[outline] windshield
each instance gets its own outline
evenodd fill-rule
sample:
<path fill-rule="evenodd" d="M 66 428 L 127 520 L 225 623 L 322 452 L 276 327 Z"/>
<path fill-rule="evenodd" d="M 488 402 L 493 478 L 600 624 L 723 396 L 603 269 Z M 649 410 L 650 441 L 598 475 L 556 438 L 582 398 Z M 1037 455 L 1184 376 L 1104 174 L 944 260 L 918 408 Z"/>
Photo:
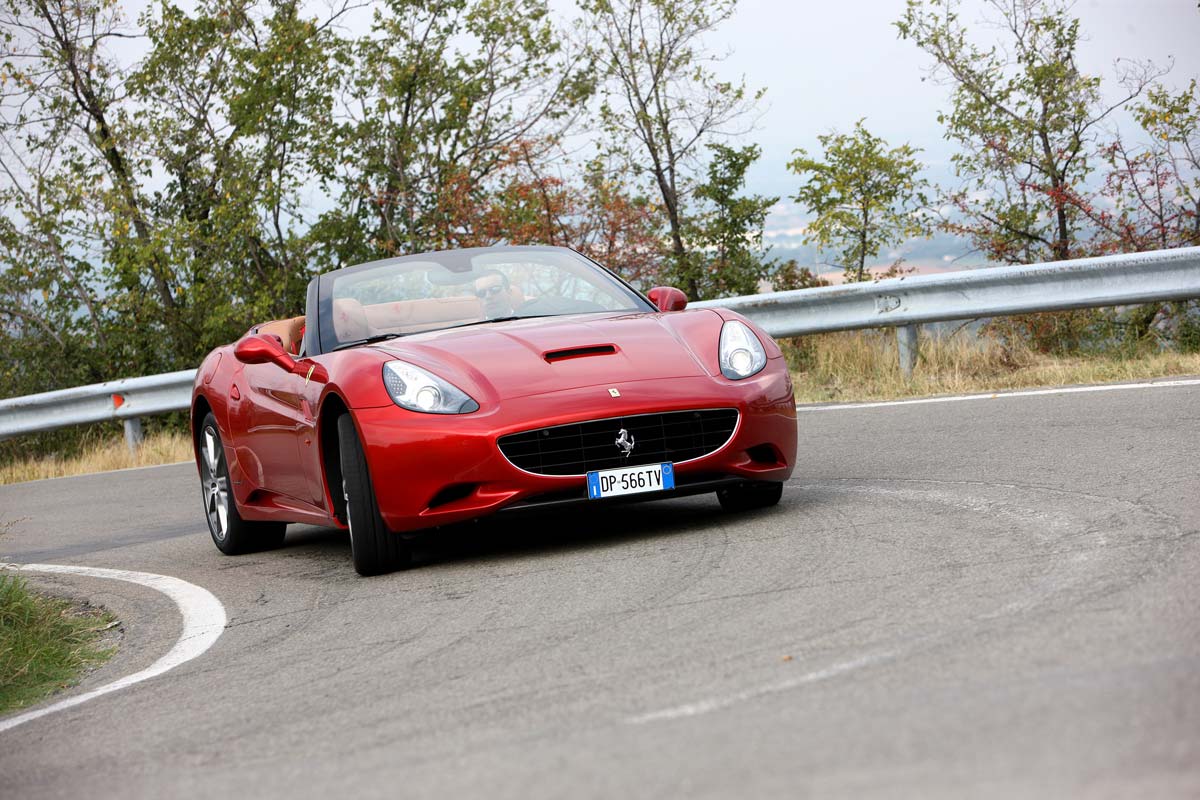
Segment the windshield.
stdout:
<path fill-rule="evenodd" d="M 323 351 L 380 338 L 514 319 L 587 313 L 655 310 L 636 293 L 613 276 L 572 251 L 556 248 L 477 248 L 405 257 L 331 272 L 322 277 L 321 304 L 321 342 Z"/>

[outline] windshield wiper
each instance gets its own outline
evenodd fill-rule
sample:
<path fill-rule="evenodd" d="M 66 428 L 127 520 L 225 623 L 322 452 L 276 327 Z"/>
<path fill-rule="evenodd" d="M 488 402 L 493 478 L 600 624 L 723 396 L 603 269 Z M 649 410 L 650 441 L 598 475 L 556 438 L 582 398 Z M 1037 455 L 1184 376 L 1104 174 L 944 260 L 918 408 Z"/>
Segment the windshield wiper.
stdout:
<path fill-rule="evenodd" d="M 547 317 L 557 315 L 547 314 L 539 315 L 517 315 L 497 317 L 451 326 L 439 330 L 447 330 L 492 323 Z"/>
<path fill-rule="evenodd" d="M 346 343 L 336 346 L 333 350 L 340 350 L 397 338 L 402 337 L 404 334 L 392 332 L 374 335 L 363 339 Z"/>

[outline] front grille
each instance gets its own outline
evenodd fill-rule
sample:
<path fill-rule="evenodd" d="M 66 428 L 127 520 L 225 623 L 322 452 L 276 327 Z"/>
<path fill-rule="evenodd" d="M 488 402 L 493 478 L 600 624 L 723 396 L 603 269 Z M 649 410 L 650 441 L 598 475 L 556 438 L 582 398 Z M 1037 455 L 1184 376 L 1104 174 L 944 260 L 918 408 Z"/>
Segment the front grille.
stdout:
<path fill-rule="evenodd" d="M 591 471 L 664 462 L 681 462 L 701 457 L 722 447 L 731 437 L 738 421 L 738 411 L 734 409 L 710 409 L 646 414 L 569 424 L 506 435 L 497 440 L 501 451 L 514 465 L 529 472 L 548 475 L 580 475 Z M 617 444 L 621 430 L 625 430 L 635 446 L 627 458 Z"/>

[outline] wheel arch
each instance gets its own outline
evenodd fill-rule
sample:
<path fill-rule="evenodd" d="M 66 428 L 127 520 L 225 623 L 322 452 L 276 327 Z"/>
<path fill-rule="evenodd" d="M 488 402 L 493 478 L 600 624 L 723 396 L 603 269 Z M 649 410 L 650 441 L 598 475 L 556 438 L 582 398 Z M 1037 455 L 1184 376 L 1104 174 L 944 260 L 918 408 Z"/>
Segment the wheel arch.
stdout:
<path fill-rule="evenodd" d="M 338 393 L 331 391 L 323 400 L 319 411 L 317 424 L 321 463 L 325 486 L 334 515 L 339 522 L 346 525 L 346 514 L 345 499 L 341 488 L 343 479 L 341 465 L 337 419 L 343 415 L 351 413 L 348 404 Z"/>
<path fill-rule="evenodd" d="M 194 455 L 198 463 L 200 456 L 200 439 L 202 423 L 208 413 L 215 413 L 212 406 L 203 394 L 197 394 L 193 401 L 191 412 L 191 433 Z"/>

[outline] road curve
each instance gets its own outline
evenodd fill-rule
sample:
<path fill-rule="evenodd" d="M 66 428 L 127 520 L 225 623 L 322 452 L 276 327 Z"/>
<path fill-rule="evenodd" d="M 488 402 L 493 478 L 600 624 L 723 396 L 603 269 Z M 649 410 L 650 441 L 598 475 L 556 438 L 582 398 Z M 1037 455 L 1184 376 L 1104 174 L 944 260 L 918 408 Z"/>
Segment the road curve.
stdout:
<path fill-rule="evenodd" d="M 219 555 L 204 529 L 194 468 L 183 465 L 0 487 L 0 520 L 20 520 L 0 544 L 2 560 L 86 565 L 171 575 L 210 590 L 226 606 L 229 626 L 209 651 L 161 676 L 0 734 L 0 796 L 421 796 L 551 797 L 910 796 L 1195 797 L 1200 780 L 1200 386 L 854 409 L 801 415 L 800 465 L 778 509 L 727 516 L 710 497 L 440 531 L 420 541 L 415 570 L 370 580 L 354 575 L 345 538 L 332 531 L 294 525 L 282 550 L 234 558 Z M 80 693 L 151 664 L 174 644 L 182 623 L 170 604 L 137 587 L 56 577 L 35 580 L 92 597 L 114 609 L 126 623 L 122 653 L 75 690 Z"/>

